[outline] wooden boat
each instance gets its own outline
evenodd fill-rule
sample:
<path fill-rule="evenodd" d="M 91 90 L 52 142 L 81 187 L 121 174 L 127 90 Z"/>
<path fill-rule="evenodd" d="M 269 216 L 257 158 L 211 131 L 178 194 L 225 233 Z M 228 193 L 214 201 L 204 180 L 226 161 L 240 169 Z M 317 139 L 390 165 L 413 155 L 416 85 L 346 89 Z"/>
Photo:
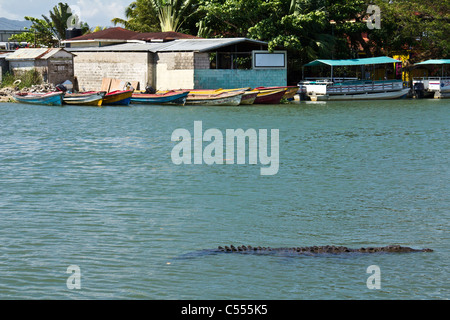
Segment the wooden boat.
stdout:
<path fill-rule="evenodd" d="M 289 100 L 293 100 L 294 97 L 297 93 L 299 89 L 299 86 L 280 86 L 278 87 L 258 87 L 254 89 L 257 90 L 269 90 L 286 89 L 286 91 L 283 97 L 283 99 Z"/>
<path fill-rule="evenodd" d="M 286 91 L 286 88 L 282 89 L 268 90 L 259 90 L 259 92 L 255 100 L 254 99 L 254 104 L 279 104 L 284 95 Z"/>
<path fill-rule="evenodd" d="M 17 102 L 24 103 L 41 105 L 56 106 L 61 106 L 63 102 L 63 92 L 51 92 L 49 93 L 21 93 L 13 94 L 13 97 Z"/>
<path fill-rule="evenodd" d="M 106 92 L 104 91 L 97 92 L 95 91 L 92 91 L 88 92 L 65 94 L 63 99 L 63 103 L 70 105 L 89 106 L 102 106 L 103 97 L 105 96 Z"/>
<path fill-rule="evenodd" d="M 138 93 L 133 93 L 131 99 L 131 103 L 143 104 L 162 105 L 170 104 L 171 105 L 184 105 L 186 101 L 189 91 L 184 92 L 176 91 L 171 91 L 173 92 L 161 93 L 152 94 Z"/>
<path fill-rule="evenodd" d="M 240 105 L 252 105 L 254 102 L 259 92 L 259 91 L 254 90 L 256 91 L 245 91 L 241 99 L 241 101 Z"/>
<path fill-rule="evenodd" d="M 249 87 L 245 87 L 243 88 L 239 88 L 225 89 L 221 88 L 217 89 L 186 89 L 176 90 L 177 91 L 181 91 L 185 92 L 189 91 L 192 94 L 218 94 L 226 92 L 230 92 L 247 91 L 252 89 Z M 156 93 L 168 93 L 173 91 L 175 90 L 168 90 L 166 91 L 159 91 Z"/>
<path fill-rule="evenodd" d="M 244 91 L 234 91 L 230 92 L 224 92 L 216 94 L 205 94 L 189 93 L 186 100 L 186 105 L 198 105 L 221 106 L 236 106 L 240 104 Z"/>
<path fill-rule="evenodd" d="M 118 105 L 127 106 L 130 104 L 132 95 L 133 94 L 133 90 L 116 90 L 118 91 L 113 91 L 105 94 L 103 98 L 102 105 Z"/>

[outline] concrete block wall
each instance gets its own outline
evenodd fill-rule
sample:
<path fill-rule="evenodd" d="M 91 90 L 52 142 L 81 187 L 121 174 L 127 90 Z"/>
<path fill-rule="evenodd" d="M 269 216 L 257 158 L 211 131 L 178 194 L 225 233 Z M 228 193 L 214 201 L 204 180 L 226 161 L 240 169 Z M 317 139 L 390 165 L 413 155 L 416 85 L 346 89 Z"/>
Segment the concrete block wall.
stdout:
<path fill-rule="evenodd" d="M 156 89 L 159 90 L 186 89 L 194 89 L 194 52 L 164 52 L 156 54 Z"/>
<path fill-rule="evenodd" d="M 167 69 L 167 65 L 163 64 L 158 64 L 156 70 L 156 89 L 159 90 L 189 89 L 194 89 L 194 69 L 178 70 L 173 70 Z"/>
<path fill-rule="evenodd" d="M 48 63 L 48 82 L 56 85 L 68 80 L 72 82 L 74 81 L 74 65 L 72 59 L 68 60 L 58 59 L 50 59 Z"/>
<path fill-rule="evenodd" d="M 201 69 L 210 69 L 210 64 L 209 53 L 195 53 L 194 56 L 194 66 L 196 70 Z"/>
<path fill-rule="evenodd" d="M 207 89 L 230 88 L 252 87 L 253 88 L 261 86 L 287 86 L 287 73 L 286 69 L 260 69 L 244 70 L 212 69 L 208 70 L 204 69 L 195 70 L 194 79 L 194 89 Z"/>
<path fill-rule="evenodd" d="M 153 81 L 152 75 L 153 61 L 152 53 L 148 52 L 76 52 L 74 59 L 74 74 L 78 82 L 80 90 L 101 90 L 102 78 L 113 78 L 125 81 L 139 81 L 141 89 L 148 84 L 152 85 Z"/>
<path fill-rule="evenodd" d="M 165 64 L 167 70 L 185 70 L 190 69 L 190 70 L 194 69 L 194 52 L 162 52 L 157 54 L 156 60 L 158 65 Z"/>

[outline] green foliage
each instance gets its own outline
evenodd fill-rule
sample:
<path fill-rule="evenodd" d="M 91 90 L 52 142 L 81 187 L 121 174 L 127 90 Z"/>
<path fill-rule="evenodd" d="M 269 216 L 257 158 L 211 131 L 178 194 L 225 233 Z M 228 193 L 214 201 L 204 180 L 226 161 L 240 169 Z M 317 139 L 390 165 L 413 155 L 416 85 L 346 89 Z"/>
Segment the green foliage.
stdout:
<path fill-rule="evenodd" d="M 134 31 L 141 32 L 155 32 L 160 30 L 159 26 L 159 22 L 157 16 L 157 9 L 152 5 L 152 1 L 148 0 L 136 0 L 131 3 L 125 10 L 125 15 L 126 19 L 116 18 L 112 19 L 113 25 L 121 25 L 127 29 Z"/>
<path fill-rule="evenodd" d="M 196 10 L 198 1 L 192 0 L 136 0 L 127 7 L 125 13 L 126 19 L 116 18 L 112 19 L 113 25 L 121 25 L 130 30 L 141 32 L 174 31 L 178 31 L 181 26 Z"/>
<path fill-rule="evenodd" d="M 417 61 L 433 58 L 446 58 L 450 56 L 450 44 L 448 35 L 450 34 L 450 4 L 448 1 L 426 0 L 409 1 L 403 0 L 397 0 L 391 4 L 381 0 L 374 1 L 381 8 L 382 14 L 382 22 L 381 29 L 373 31 L 368 35 L 377 50 L 377 54 L 382 51 L 388 54 L 401 51 L 405 52 L 410 49 L 414 49 L 415 56 L 414 60 Z"/>
<path fill-rule="evenodd" d="M 27 42 L 40 47 L 56 47 L 58 44 L 58 40 L 65 40 L 65 30 L 72 21 L 72 25 L 79 24 L 83 33 L 89 30 L 87 23 L 79 22 L 78 16 L 72 14 L 69 5 L 66 3 L 58 3 L 49 13 L 50 18 L 42 14 L 42 19 L 26 16 L 25 19 L 33 23 L 29 28 L 24 28 L 28 31 L 23 33 L 14 35 L 9 39 L 10 41 Z"/>
<path fill-rule="evenodd" d="M 33 23 L 29 28 L 26 28 L 27 32 L 20 34 L 13 35 L 9 40 L 11 41 L 28 42 L 34 44 L 35 42 L 38 46 L 51 47 L 56 46 L 58 42 L 55 38 L 52 30 L 53 26 L 49 22 L 44 19 L 40 19 L 32 17 L 26 16 L 25 19 Z"/>
<path fill-rule="evenodd" d="M 20 90 L 27 87 L 31 87 L 33 85 L 42 84 L 43 80 L 41 74 L 35 69 L 30 70 L 26 71 L 12 73 L 8 72 L 5 74 L 0 85 L 1 88 L 8 87 L 17 87 L 13 84 L 16 80 L 20 80 L 20 82 L 17 86 Z"/>
<path fill-rule="evenodd" d="M 49 12 L 49 17 L 42 15 L 44 19 L 50 26 L 54 35 L 57 39 L 62 40 L 66 39 L 65 33 L 66 29 L 70 26 L 76 26 L 81 28 L 83 33 L 89 30 L 89 26 L 86 23 L 79 21 L 79 17 L 71 12 L 70 6 L 66 3 L 60 3 L 56 6 Z"/>

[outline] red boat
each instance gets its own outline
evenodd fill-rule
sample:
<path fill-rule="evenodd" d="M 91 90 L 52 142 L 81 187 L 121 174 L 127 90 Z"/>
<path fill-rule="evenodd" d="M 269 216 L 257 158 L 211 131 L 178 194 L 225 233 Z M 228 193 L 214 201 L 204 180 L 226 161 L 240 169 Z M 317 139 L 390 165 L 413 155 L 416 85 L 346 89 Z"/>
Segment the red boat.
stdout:
<path fill-rule="evenodd" d="M 268 90 L 264 89 L 263 90 L 257 89 L 260 91 L 259 92 L 254 102 L 254 104 L 279 104 L 285 93 L 287 89 L 283 87 L 283 89 Z"/>

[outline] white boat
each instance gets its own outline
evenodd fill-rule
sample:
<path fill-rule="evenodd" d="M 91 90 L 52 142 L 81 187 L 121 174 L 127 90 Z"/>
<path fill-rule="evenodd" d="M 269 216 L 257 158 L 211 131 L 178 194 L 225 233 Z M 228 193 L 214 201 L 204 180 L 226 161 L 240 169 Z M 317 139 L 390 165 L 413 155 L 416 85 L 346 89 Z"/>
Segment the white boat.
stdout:
<path fill-rule="evenodd" d="M 331 78 L 304 80 L 299 83 L 300 90 L 305 93 L 308 99 L 314 101 L 351 100 L 373 100 L 396 99 L 406 96 L 410 92 L 409 88 L 405 87 L 402 80 L 359 80 L 356 78 L 337 78 L 333 77 L 333 72 L 335 67 L 346 66 L 359 66 L 361 67 L 369 65 L 397 63 L 401 63 L 401 61 L 393 59 L 389 57 L 378 57 L 374 58 L 369 58 L 342 60 L 315 60 L 302 67 L 325 65 L 331 66 Z"/>
<path fill-rule="evenodd" d="M 450 63 L 450 59 L 445 59 L 433 60 L 434 59 L 421 62 L 414 65 L 415 68 L 420 67 L 426 67 L 430 66 L 434 67 L 441 66 L 441 77 L 422 77 L 414 78 L 412 83 L 413 87 L 414 96 L 418 98 L 426 98 L 430 97 L 439 98 L 450 98 L 450 77 L 444 75 L 444 66 Z"/>
<path fill-rule="evenodd" d="M 400 90 L 391 91 L 375 92 L 366 91 L 362 93 L 346 93 L 332 94 L 314 95 L 316 94 L 309 95 L 310 101 L 337 101 L 342 100 L 340 101 L 347 100 L 382 100 L 397 99 L 406 96 L 410 92 L 410 88 L 404 88 Z"/>

